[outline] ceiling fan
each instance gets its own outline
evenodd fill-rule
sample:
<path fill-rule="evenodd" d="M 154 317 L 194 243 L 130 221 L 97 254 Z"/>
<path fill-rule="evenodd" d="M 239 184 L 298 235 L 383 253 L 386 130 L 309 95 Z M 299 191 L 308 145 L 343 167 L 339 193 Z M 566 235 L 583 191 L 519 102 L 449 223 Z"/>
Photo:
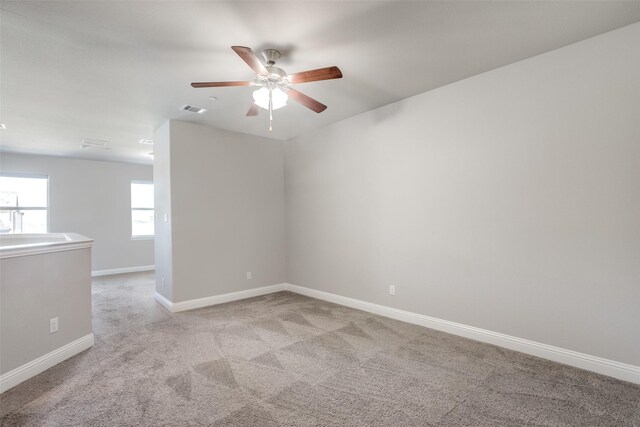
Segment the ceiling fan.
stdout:
<path fill-rule="evenodd" d="M 266 65 L 261 61 L 251 48 L 240 46 L 232 46 L 232 48 L 249 66 L 256 74 L 254 81 L 208 82 L 197 82 L 191 83 L 191 87 L 198 88 L 243 86 L 259 86 L 260 88 L 253 93 L 254 100 L 246 115 L 251 116 L 257 116 L 261 108 L 268 110 L 270 122 L 269 131 L 272 131 L 271 123 L 273 116 L 273 110 L 283 107 L 289 98 L 318 113 L 324 111 L 327 106 L 291 87 L 292 85 L 309 82 L 342 78 L 342 74 L 339 68 L 335 66 L 301 72 L 289 75 L 283 70 L 275 66 L 275 62 L 280 58 L 281 54 L 277 49 L 267 49 L 262 52 Z"/>

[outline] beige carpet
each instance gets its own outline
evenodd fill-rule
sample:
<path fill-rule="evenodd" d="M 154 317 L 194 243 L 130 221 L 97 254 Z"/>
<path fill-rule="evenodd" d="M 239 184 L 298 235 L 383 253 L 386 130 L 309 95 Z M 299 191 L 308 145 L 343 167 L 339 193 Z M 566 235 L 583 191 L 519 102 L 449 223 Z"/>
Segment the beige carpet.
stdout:
<path fill-rule="evenodd" d="M 95 347 L 12 389 L 1 396 L 0 425 L 96 426 L 133 425 L 163 426 L 210 425 L 261 426 L 287 425 L 292 426 L 419 426 L 550 425 L 611 426 L 640 425 L 640 387 L 631 384 L 491 346 L 286 292 L 172 315 L 153 300 L 153 276 L 147 273 L 96 279 L 93 286 Z"/>

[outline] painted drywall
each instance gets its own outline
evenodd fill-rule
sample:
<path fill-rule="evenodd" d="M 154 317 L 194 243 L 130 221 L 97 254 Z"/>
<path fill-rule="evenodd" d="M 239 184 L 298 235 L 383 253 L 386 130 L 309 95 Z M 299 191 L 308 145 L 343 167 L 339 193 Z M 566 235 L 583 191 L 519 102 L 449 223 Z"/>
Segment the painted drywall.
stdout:
<path fill-rule="evenodd" d="M 4 374 L 87 335 L 92 333 L 91 312 L 91 248 L 81 248 L 79 249 L 4 258 L 0 260 L 0 288 L 1 292 L 0 311 L 0 374 Z M 58 332 L 49 333 L 49 320 L 58 317 Z"/>
<path fill-rule="evenodd" d="M 174 303 L 285 282 L 286 276 L 286 264 L 284 203 L 283 150 L 281 142 L 178 121 L 169 121 L 169 138 L 159 135 L 167 131 L 163 126 L 155 137 L 155 182 L 160 192 L 160 182 L 170 183 L 168 202 L 161 202 L 163 211 L 158 211 L 159 216 L 169 212 L 169 225 L 163 233 L 170 235 L 158 249 L 158 259 L 171 259 L 172 280 L 170 292 L 159 287 L 160 276 L 156 280 L 157 291 Z M 252 272 L 252 279 L 247 281 L 246 272 Z"/>
<path fill-rule="evenodd" d="M 4 172 L 49 175 L 49 232 L 75 232 L 94 239 L 92 254 L 92 267 L 93 271 L 154 265 L 153 239 L 131 239 L 130 184 L 132 180 L 152 181 L 153 171 L 151 166 L 75 159 L 59 157 L 1 153 L 0 158 L 0 171 Z"/>
<path fill-rule="evenodd" d="M 635 365 L 640 365 L 640 121 L 640 23 L 455 83 L 346 120 L 285 143 L 285 191 L 287 227 L 288 281 L 294 284 L 398 308 Z M 397 296 L 389 296 L 388 285 L 396 285 Z"/>

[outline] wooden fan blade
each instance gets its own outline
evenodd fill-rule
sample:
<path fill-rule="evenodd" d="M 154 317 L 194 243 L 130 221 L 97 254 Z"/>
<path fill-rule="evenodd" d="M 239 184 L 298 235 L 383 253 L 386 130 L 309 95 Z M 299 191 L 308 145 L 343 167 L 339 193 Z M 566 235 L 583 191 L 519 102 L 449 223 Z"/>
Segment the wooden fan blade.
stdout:
<path fill-rule="evenodd" d="M 325 110 L 327 106 L 304 94 L 294 89 L 290 88 L 287 92 L 288 96 L 295 101 L 316 112 L 316 113 L 320 113 Z"/>
<path fill-rule="evenodd" d="M 260 110 L 260 108 L 257 104 L 253 103 L 252 103 L 246 115 L 247 116 L 257 116 Z"/>
<path fill-rule="evenodd" d="M 234 81 L 232 82 L 197 82 L 191 83 L 191 86 L 195 88 L 219 87 L 245 86 L 249 86 L 253 84 L 253 82 L 243 81 Z"/>
<path fill-rule="evenodd" d="M 239 46 L 232 46 L 232 49 L 251 67 L 253 71 L 259 75 L 264 76 L 269 75 L 269 72 L 251 48 L 247 47 Z"/>
<path fill-rule="evenodd" d="M 304 83 L 309 82 L 342 78 L 343 76 L 339 68 L 335 66 L 331 66 L 333 67 L 328 67 L 319 69 L 301 72 L 289 75 L 289 79 L 292 84 Z"/>

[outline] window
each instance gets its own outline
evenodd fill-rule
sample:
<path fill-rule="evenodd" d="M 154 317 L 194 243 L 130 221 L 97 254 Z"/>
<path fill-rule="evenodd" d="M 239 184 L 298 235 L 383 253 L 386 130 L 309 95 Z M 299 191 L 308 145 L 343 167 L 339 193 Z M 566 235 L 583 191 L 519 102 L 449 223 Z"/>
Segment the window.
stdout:
<path fill-rule="evenodd" d="M 48 227 L 48 176 L 32 175 L 8 174 L 0 174 L 0 234 L 31 233 L 47 233 Z"/>
<path fill-rule="evenodd" d="M 154 236 L 154 190 L 153 183 L 148 182 L 132 181 L 131 185 L 132 237 L 150 237 Z"/>

